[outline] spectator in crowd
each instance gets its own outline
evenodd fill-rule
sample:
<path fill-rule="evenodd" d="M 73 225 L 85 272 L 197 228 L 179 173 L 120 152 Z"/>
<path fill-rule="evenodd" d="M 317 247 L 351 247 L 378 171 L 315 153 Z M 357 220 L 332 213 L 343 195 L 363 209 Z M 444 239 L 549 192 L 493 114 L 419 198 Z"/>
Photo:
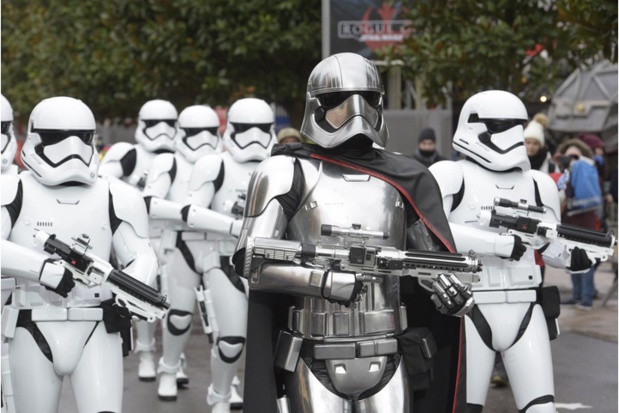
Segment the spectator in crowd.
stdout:
<path fill-rule="evenodd" d="M 298 142 L 302 142 L 301 136 L 298 130 L 292 127 L 287 127 L 280 130 L 277 135 L 277 140 L 279 144 L 285 144 Z"/>
<path fill-rule="evenodd" d="M 548 124 L 548 120 L 545 114 L 539 113 L 528 124 L 524 131 L 525 145 L 528 157 L 531 164 L 531 169 L 538 170 L 547 173 L 553 173 L 556 167 L 552 160 L 551 155 L 548 150 L 545 143 L 545 134 L 544 132 Z"/>
<path fill-rule="evenodd" d="M 439 154 L 436 149 L 436 137 L 434 129 L 430 128 L 424 128 L 420 133 L 418 139 L 418 146 L 416 152 L 411 156 L 415 159 L 427 167 L 429 167 L 433 164 L 439 161 L 445 160 L 447 159 Z"/>
<path fill-rule="evenodd" d="M 556 158 L 563 172 L 562 176 L 557 182 L 559 189 L 565 191 L 565 199 L 562 206 L 562 223 L 596 230 L 600 230 L 597 212 L 602 202 L 601 190 L 599 184 L 599 176 L 593 160 L 593 150 L 580 139 L 571 139 L 562 143 L 557 149 Z M 595 293 L 594 278 L 595 266 L 583 273 L 571 274 L 573 290 L 571 299 L 563 302 L 563 304 L 575 305 L 581 310 L 591 310 Z"/>

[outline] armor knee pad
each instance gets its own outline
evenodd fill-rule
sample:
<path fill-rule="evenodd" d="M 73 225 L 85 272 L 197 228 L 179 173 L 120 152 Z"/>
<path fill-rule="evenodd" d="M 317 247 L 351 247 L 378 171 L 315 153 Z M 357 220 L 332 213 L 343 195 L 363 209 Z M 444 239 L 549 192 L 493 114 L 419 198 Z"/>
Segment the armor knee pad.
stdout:
<path fill-rule="evenodd" d="M 242 353 L 244 347 L 245 339 L 244 337 L 236 336 L 229 336 L 227 337 L 220 337 L 217 341 L 218 354 L 222 361 L 230 364 L 233 363 L 239 359 Z"/>
<path fill-rule="evenodd" d="M 167 315 L 167 328 L 170 333 L 175 336 L 179 336 L 185 333 L 190 329 L 191 325 L 192 317 L 192 313 L 186 311 L 174 309 L 170 309 Z"/>

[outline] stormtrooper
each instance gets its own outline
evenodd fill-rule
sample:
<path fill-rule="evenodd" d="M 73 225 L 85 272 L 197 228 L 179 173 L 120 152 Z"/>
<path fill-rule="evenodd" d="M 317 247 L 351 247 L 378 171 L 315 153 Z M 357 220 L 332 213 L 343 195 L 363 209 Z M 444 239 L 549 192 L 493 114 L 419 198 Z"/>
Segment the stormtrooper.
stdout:
<path fill-rule="evenodd" d="M 480 281 L 471 285 L 476 304 L 466 318 L 467 364 L 475 367 L 467 370 L 467 413 L 481 412 L 485 403 L 496 352 L 501 353 L 519 411 L 530 413 L 555 413 L 554 390 L 549 331 L 553 335 L 557 334 L 555 319 L 558 315 L 558 297 L 552 288 L 540 289 L 541 277 L 539 267 L 535 264 L 534 251 L 524 245 L 520 237 L 507 234 L 504 229 L 492 228 L 480 218 L 484 211 L 494 210 L 506 214 L 514 212 L 495 204 L 495 198 L 501 198 L 522 204 L 533 210 L 523 212 L 532 218 L 555 222 L 560 220 L 559 198 L 556 185 L 548 175 L 531 169 L 524 145 L 523 125 L 527 122 L 527 111 L 519 98 L 505 91 L 485 91 L 472 96 L 464 104 L 453 140 L 453 148 L 468 158 L 459 162 L 443 161 L 429 167 L 439 184 L 443 199 L 443 206 L 459 251 L 475 250 L 483 263 Z M 583 270 L 592 264 L 584 251 L 576 248 L 569 259 L 572 270 Z M 556 257 L 566 252 L 561 245 L 554 245 L 541 254 L 547 264 L 559 267 L 563 265 Z M 532 211 L 541 207 L 547 208 L 545 213 Z"/>
<path fill-rule="evenodd" d="M 219 117 L 209 106 L 197 105 L 184 109 L 179 116 L 179 132 L 175 140 L 176 153 L 172 154 L 161 154 L 154 159 L 143 194 L 151 218 L 167 220 L 169 226 L 162 238 L 166 247 L 166 261 L 169 274 L 165 288 L 172 307 L 168 314 L 166 328 L 163 333 L 163 356 L 160 361 L 158 371 L 160 375 L 158 393 L 160 400 L 177 400 L 176 374 L 182 363 L 181 354 L 188 340 L 197 296 L 204 306 L 204 286 L 208 286 L 209 277 L 219 275 L 221 265 L 217 247 L 226 237 L 216 236 L 215 233 L 228 235 L 233 231 L 238 235 L 241 223 L 230 215 L 204 209 L 199 222 L 190 227 L 183 220 L 183 211 L 189 209 L 189 203 L 195 211 L 200 207 L 207 208 L 223 186 L 229 190 L 233 182 L 243 191 L 247 185 L 249 173 L 239 175 L 235 164 L 228 164 L 225 170 L 221 164 L 222 157 L 230 161 L 225 155 L 218 155 L 222 146 L 219 136 Z M 223 394 L 231 394 L 231 405 L 240 408 L 242 402 L 235 385 L 241 384 L 237 378 L 231 390 L 229 382 Z M 208 334 L 212 332 L 215 321 L 210 307 L 211 320 L 204 319 Z M 212 374 L 217 378 L 223 371 L 219 366 Z"/>
<path fill-rule="evenodd" d="M 64 377 L 69 376 L 79 412 L 121 412 L 123 385 L 123 346 L 128 344 L 120 336 L 130 325 L 125 313 L 113 303 L 111 290 L 96 286 L 75 285 L 69 271 L 32 242 L 36 231 L 41 230 L 67 240 L 88 234 L 92 254 L 108 258 L 113 251 L 130 275 L 147 284 L 153 284 L 158 268 L 157 258 L 148 240 L 147 214 L 139 193 L 130 188 L 98 177 L 99 158 L 93 144 L 95 120 L 91 111 L 82 101 L 68 97 L 54 97 L 42 101 L 32 111 L 28 125 L 28 134 L 20 157 L 28 170 L 17 175 L 2 175 L 2 273 L 17 278 L 11 305 L 4 308 L 2 328 L 4 336 L 9 338 L 9 350 L 13 389 L 13 400 L 17 411 L 37 413 L 52 413 L 57 411 Z"/>
<path fill-rule="evenodd" d="M 383 87 L 378 69 L 361 55 L 342 53 L 327 58 L 316 66 L 309 77 L 301 134 L 315 145 L 296 143 L 275 147 L 271 157 L 259 165 L 250 181 L 242 230 L 233 259 L 236 272 L 250 280 L 244 403 L 246 412 L 351 412 L 461 411 L 463 394 L 457 390 L 462 379 L 459 375 L 462 319 L 449 315 L 465 313 L 472 300 L 461 300 L 444 314 L 438 312 L 429 294 L 411 277 L 371 274 L 360 275 L 335 267 L 325 268 L 268 258 L 249 275 L 246 270 L 254 264 L 250 257 L 254 241 L 260 237 L 276 244 L 284 240 L 299 240 L 307 251 L 316 251 L 326 244 L 348 249 L 354 241 L 343 234 L 381 234 L 378 239 L 368 235 L 367 245 L 378 248 L 385 247 L 443 250 L 453 248 L 449 226 L 441 210 L 441 202 L 435 180 L 417 161 L 373 147 L 387 145 L 388 132 L 383 115 Z M 447 287 L 463 298 L 470 293 L 460 282 Z M 433 382 L 428 379 L 432 355 L 434 355 Z"/>
<path fill-rule="evenodd" d="M 102 160 L 99 172 L 101 176 L 110 176 L 121 180 L 141 190 L 144 188 L 152 162 L 157 155 L 163 153 L 172 153 L 174 149 L 174 139 L 177 132 L 177 123 L 178 113 L 173 104 L 164 100 L 156 99 L 148 101 L 141 107 L 138 117 L 138 123 L 135 133 L 136 144 L 121 142 L 114 144 L 106 153 Z M 142 321 L 136 321 L 135 325 L 137 332 L 135 346 L 135 350 L 139 355 L 138 376 L 141 381 L 154 381 L 156 377 L 155 361 L 154 354 L 156 341 L 155 336 L 156 324 Z M 158 255 L 159 260 L 162 265 L 161 272 L 161 277 L 165 277 L 165 262 L 160 241 L 164 228 L 164 221 L 152 220 L 149 223 L 149 237 Z M 189 383 L 184 370 L 180 369 L 178 375 L 178 383 L 182 385 Z"/>
<path fill-rule="evenodd" d="M 2 95 L 0 95 L 1 113 L 1 125 L 2 129 L 1 134 L 1 155 L 2 159 L 1 170 L 2 174 L 17 174 L 17 167 L 14 163 L 15 156 L 17 149 L 17 140 L 14 132 L 13 117 L 13 110 L 8 100 Z"/>
<path fill-rule="evenodd" d="M 1 125 L 2 129 L 1 134 L 1 171 L 2 175 L 16 175 L 18 172 L 18 167 L 14 163 L 15 156 L 17 149 L 17 143 L 13 123 L 13 110 L 8 100 L 2 95 L 0 95 Z M 13 413 L 12 406 L 8 407 L 8 403 L 12 402 L 12 388 L 10 382 L 4 380 L 5 376 L 8 380 L 10 376 L 8 356 L 8 341 L 2 336 L 2 359 L 1 363 L 2 369 L 2 413 L 6 412 Z M 14 278 L 3 276 L 1 281 L 2 297 L 2 310 L 8 301 L 11 295 L 15 282 Z"/>

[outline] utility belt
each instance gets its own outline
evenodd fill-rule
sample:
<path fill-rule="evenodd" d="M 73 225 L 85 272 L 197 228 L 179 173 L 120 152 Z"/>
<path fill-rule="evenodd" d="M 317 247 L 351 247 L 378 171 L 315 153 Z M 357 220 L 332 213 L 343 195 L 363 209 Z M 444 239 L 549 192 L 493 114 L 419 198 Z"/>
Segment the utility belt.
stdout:
<path fill-rule="evenodd" d="M 393 309 L 357 312 L 329 312 L 309 311 L 303 308 L 293 306 L 289 308 L 288 327 L 291 331 L 308 339 L 317 338 L 339 338 L 381 334 L 394 334 L 407 328 L 406 310 L 405 306 L 400 306 L 399 325 L 396 325 L 396 317 Z"/>
<path fill-rule="evenodd" d="M 473 291 L 473 296 L 476 304 L 487 304 L 510 303 L 516 303 L 537 302 L 537 294 L 535 289 L 521 289 L 519 290 L 497 290 Z"/>
<path fill-rule="evenodd" d="M 387 337 L 372 339 L 367 339 L 351 342 L 324 343 L 312 340 L 306 340 L 287 331 L 280 331 L 275 352 L 275 366 L 291 372 L 295 371 L 299 357 L 308 358 L 315 360 L 349 359 L 391 355 L 398 352 L 398 343 L 396 339 L 392 337 Z"/>
<path fill-rule="evenodd" d="M 123 345 L 123 356 L 128 355 L 132 347 L 131 326 L 131 315 L 127 309 L 116 304 L 113 298 L 102 302 L 96 307 L 47 308 L 20 309 L 13 307 L 8 307 L 3 310 L 2 319 L 2 333 L 4 337 L 13 338 L 16 327 L 37 328 L 34 322 L 80 321 L 103 321 L 107 333 L 119 333 L 122 339 Z"/>

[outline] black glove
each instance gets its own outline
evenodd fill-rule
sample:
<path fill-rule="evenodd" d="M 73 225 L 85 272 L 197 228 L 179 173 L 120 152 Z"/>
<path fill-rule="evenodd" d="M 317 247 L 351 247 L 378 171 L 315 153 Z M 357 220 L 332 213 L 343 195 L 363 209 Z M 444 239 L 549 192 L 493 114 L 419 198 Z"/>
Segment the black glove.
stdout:
<path fill-rule="evenodd" d="M 595 263 L 590 260 L 585 250 L 580 248 L 576 247 L 571 251 L 571 261 L 569 269 L 571 271 L 581 271 L 586 270 L 592 267 Z"/>
<path fill-rule="evenodd" d="M 435 292 L 431 297 L 431 299 L 438 310 L 443 314 L 447 315 L 462 316 L 469 312 L 472 308 L 474 304 L 473 296 L 468 286 L 464 285 L 454 274 L 441 274 L 431 286 Z"/>
<path fill-rule="evenodd" d="M 513 236 L 514 240 L 514 244 L 513 249 L 509 258 L 518 261 L 522 257 L 526 250 L 527 249 L 526 245 L 523 244 L 522 240 L 519 236 L 515 235 Z"/>
<path fill-rule="evenodd" d="M 75 284 L 71 272 L 60 264 L 57 262 L 60 260 L 48 259 L 43 262 L 39 276 L 39 282 L 48 290 L 56 293 L 65 298 L 67 298 L 70 291 L 74 288 Z"/>

